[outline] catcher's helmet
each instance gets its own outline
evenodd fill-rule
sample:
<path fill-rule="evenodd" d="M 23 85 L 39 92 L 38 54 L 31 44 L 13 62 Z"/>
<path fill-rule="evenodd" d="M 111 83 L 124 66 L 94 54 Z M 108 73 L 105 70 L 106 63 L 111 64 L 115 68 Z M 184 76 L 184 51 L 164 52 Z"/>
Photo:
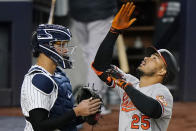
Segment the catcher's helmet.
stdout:
<path fill-rule="evenodd" d="M 166 49 L 160 49 L 158 50 L 154 47 L 149 47 L 147 48 L 146 49 L 146 56 L 149 56 L 155 53 L 158 53 L 161 57 L 166 66 L 167 72 L 167 80 L 163 83 L 166 83 L 172 81 L 175 77 L 176 75 L 180 70 L 179 66 L 174 56 L 171 52 Z"/>
<path fill-rule="evenodd" d="M 58 65 L 65 69 L 68 68 L 72 68 L 72 61 L 70 57 L 75 47 L 73 46 L 69 46 L 68 43 L 71 39 L 71 34 L 68 28 L 64 27 L 65 26 L 50 24 L 52 25 L 46 24 L 41 24 L 41 26 L 40 24 L 35 32 L 34 32 L 32 40 L 33 52 L 39 52 L 43 53 L 50 58 Z M 62 43 L 66 43 L 66 47 L 63 44 L 62 48 L 66 48 L 67 49 L 67 52 L 62 55 L 55 49 L 54 45 L 56 42 L 60 42 L 62 46 Z"/>

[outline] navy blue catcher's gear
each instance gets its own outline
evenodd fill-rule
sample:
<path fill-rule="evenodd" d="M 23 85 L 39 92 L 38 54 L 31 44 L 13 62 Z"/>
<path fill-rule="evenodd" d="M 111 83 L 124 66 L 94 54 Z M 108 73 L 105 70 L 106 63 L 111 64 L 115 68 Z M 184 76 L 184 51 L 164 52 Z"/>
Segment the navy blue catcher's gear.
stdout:
<path fill-rule="evenodd" d="M 65 69 L 70 68 L 72 68 L 72 61 L 70 57 L 70 56 L 75 48 L 74 46 L 69 46 L 69 43 L 68 43 L 71 39 L 71 34 L 68 28 L 64 27 L 65 26 L 50 24 L 52 25 L 46 24 L 43 24 L 39 25 L 35 33 L 33 34 L 33 38 L 32 43 L 34 52 L 37 51 L 37 52 L 41 52 L 48 56 L 50 58 L 58 65 Z M 59 47 L 61 52 L 60 54 L 59 49 L 57 50 L 54 45 L 58 42 L 59 44 L 60 42 Z M 66 49 L 66 53 L 62 51 Z"/>
<path fill-rule="evenodd" d="M 74 99 L 72 93 L 72 87 L 69 79 L 66 75 L 61 69 L 57 68 L 56 69 L 54 77 L 53 75 L 52 77 L 58 86 L 58 96 L 56 100 L 54 105 L 50 111 L 49 119 L 54 119 L 60 116 L 66 112 L 67 112 L 72 109 L 73 109 L 74 105 Z M 62 131 L 77 131 L 76 125 L 77 125 L 83 122 L 82 118 L 80 117 L 76 117 L 76 118 L 71 120 L 68 124 L 63 127 Z"/>

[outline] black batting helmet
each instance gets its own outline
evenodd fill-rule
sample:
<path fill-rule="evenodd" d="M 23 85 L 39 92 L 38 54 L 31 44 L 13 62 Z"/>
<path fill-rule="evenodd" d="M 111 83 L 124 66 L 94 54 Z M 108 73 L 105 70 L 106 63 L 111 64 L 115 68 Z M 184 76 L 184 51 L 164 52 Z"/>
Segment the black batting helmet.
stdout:
<path fill-rule="evenodd" d="M 167 72 L 165 77 L 163 81 L 163 83 L 167 83 L 172 81 L 172 79 L 173 81 L 176 75 L 179 71 L 180 69 L 176 59 L 172 53 L 166 49 L 160 49 L 158 50 L 154 47 L 148 47 L 145 52 L 146 54 L 146 56 L 150 56 L 155 53 L 158 53 L 162 59 L 164 63 L 166 66 Z"/>

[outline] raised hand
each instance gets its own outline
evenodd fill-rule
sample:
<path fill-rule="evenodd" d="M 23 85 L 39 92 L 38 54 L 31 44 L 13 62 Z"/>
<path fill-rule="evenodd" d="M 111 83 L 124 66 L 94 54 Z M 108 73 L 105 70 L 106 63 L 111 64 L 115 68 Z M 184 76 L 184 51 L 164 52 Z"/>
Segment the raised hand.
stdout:
<path fill-rule="evenodd" d="M 127 28 L 131 26 L 136 20 L 136 18 L 134 18 L 130 20 L 130 18 L 132 15 L 135 8 L 135 6 L 132 1 L 131 3 L 129 2 L 125 3 L 127 4 L 123 4 L 120 10 L 117 14 L 113 20 L 112 24 L 112 28 L 114 28 L 118 30 L 126 29 Z"/>

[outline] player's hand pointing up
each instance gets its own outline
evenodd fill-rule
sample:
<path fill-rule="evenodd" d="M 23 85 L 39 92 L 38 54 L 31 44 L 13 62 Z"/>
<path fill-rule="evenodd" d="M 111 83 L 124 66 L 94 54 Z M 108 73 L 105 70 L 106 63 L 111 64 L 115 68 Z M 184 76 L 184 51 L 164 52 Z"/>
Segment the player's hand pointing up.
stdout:
<path fill-rule="evenodd" d="M 120 30 L 125 29 L 131 26 L 136 20 L 136 18 L 134 18 L 130 20 L 130 18 L 132 15 L 135 8 L 135 4 L 134 6 L 133 1 L 132 3 L 128 2 L 128 3 L 122 5 L 121 9 L 120 10 L 117 14 L 113 20 L 112 25 L 112 27 L 118 30 Z"/>

